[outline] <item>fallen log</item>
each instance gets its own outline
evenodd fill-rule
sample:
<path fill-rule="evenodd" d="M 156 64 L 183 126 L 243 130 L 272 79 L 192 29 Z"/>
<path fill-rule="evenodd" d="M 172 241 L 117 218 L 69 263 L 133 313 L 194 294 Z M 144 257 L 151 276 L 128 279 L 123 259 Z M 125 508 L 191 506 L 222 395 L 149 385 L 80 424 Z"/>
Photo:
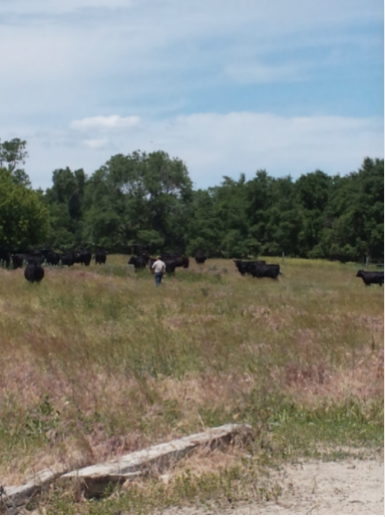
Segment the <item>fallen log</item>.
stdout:
<path fill-rule="evenodd" d="M 109 483 L 122 483 L 128 479 L 144 475 L 154 468 L 159 472 L 168 467 L 171 463 L 175 463 L 198 447 L 208 446 L 212 449 L 224 443 L 231 443 L 235 435 L 241 433 L 250 435 L 252 427 L 244 424 L 228 424 L 220 427 L 169 442 L 150 447 L 146 449 L 125 455 L 115 460 L 91 466 L 64 474 L 59 480 L 79 480 L 83 484 L 85 497 L 94 497 L 102 494 Z"/>
<path fill-rule="evenodd" d="M 66 473 L 46 469 L 38 472 L 24 484 L 20 486 L 0 487 L 0 507 L 10 513 L 18 513 L 17 509 L 24 505 L 54 481 L 61 483 L 71 481 L 77 481 L 81 483 L 85 497 L 101 496 L 105 490 L 108 484 L 121 484 L 128 480 L 145 475 L 155 468 L 159 473 L 199 447 L 209 447 L 213 449 L 222 444 L 231 444 L 237 434 L 246 437 L 250 437 L 252 429 L 248 424 L 228 424 L 217 428 L 212 428 L 205 432 L 195 434 L 128 454 L 107 462 L 86 467 Z"/>

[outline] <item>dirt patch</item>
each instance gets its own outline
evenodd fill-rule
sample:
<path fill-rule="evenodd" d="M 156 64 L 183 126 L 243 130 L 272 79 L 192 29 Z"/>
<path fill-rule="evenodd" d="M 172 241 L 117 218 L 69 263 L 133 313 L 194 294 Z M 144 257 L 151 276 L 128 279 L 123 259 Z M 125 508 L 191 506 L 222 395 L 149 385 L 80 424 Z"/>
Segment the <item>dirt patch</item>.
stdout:
<path fill-rule="evenodd" d="M 285 465 L 278 471 L 270 471 L 267 475 L 266 494 L 269 490 L 269 486 L 274 488 L 274 493 L 279 494 L 274 501 L 241 501 L 224 505 L 209 504 L 198 507 L 169 508 L 164 514 L 197 514 L 284 515 L 384 515 L 384 468 L 382 458 L 364 460 L 352 459 L 335 462 L 308 461 L 294 465 Z"/>

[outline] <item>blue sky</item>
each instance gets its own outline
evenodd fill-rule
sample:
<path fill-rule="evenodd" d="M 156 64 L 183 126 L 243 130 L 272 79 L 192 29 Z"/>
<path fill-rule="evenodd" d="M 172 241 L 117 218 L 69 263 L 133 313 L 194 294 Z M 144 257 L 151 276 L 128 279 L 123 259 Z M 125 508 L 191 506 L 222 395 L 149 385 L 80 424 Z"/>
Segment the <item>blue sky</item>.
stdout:
<path fill-rule="evenodd" d="M 384 158 L 384 5 L 382 0 L 68 0 L 0 0 L 1 113 L 0 136 L 3 141 L 16 137 L 27 140 L 29 153 L 26 169 L 35 187 L 50 187 L 53 169 L 64 167 L 83 168 L 89 175 L 116 153 L 128 154 L 137 149 L 148 152 L 161 149 L 185 161 L 195 186 L 203 188 L 220 183 L 222 176 L 238 177 L 242 171 L 250 179 L 258 169 L 266 169 L 269 174 L 279 176 L 290 174 L 294 177 L 319 169 L 331 174 L 345 174 L 359 168 L 365 156 Z"/>

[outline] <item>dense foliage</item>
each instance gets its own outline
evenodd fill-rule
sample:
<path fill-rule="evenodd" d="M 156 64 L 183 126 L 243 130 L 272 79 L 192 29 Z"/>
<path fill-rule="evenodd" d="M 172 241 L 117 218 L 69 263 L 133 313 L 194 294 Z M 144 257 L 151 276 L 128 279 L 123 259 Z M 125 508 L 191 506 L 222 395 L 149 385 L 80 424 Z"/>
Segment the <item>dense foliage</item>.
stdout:
<path fill-rule="evenodd" d="M 52 187 L 38 194 L 49 213 L 49 235 L 44 239 L 45 231 L 33 239 L 34 244 L 43 244 L 59 249 L 83 246 L 103 246 L 110 252 L 129 252 L 137 250 L 137 246 L 147 246 L 153 254 L 157 251 L 184 251 L 191 254 L 200 248 L 211 256 L 240 257 L 263 255 L 279 255 L 346 260 L 381 259 L 383 254 L 384 188 L 384 160 L 366 158 L 360 169 L 345 176 L 330 176 L 319 170 L 301 176 L 295 181 L 289 176 L 275 178 L 260 169 L 249 182 L 242 173 L 238 181 L 225 177 L 220 185 L 212 188 L 194 190 L 185 165 L 179 158 L 170 158 L 167 153 L 160 151 L 148 154 L 137 151 L 129 155 L 117 154 L 88 178 L 82 170 L 58 169 L 53 172 Z M 25 141 L 15 140 L 2 143 L 1 159 L 8 162 L 8 180 L 30 192 L 28 175 L 16 165 L 26 157 Z M 12 240 L 3 231 L 1 239 L 6 243 Z"/>
<path fill-rule="evenodd" d="M 21 248 L 27 248 L 45 241 L 49 232 L 49 211 L 40 198 L 39 194 L 14 180 L 11 172 L 4 168 L 0 168 L 0 243 L 5 246 L 14 250 Z"/>

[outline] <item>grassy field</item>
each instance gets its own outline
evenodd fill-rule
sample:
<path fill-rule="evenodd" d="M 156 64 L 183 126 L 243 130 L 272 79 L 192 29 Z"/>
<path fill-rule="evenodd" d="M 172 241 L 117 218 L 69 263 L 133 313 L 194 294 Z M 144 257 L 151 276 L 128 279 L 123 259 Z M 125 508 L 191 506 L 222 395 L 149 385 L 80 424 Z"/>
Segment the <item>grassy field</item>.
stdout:
<path fill-rule="evenodd" d="M 29 473 L 50 466 L 76 468 L 224 423 L 247 422 L 254 427 L 254 440 L 248 447 L 186 462 L 167 485 L 157 476 L 98 501 L 83 501 L 74 489 L 64 494 L 54 490 L 43 500 L 48 513 L 112 513 L 123 508 L 134 513 L 144 513 L 192 498 L 243 497 L 254 492 L 260 497 L 274 497 L 274 487 L 264 488 L 256 473 L 264 466 L 305 456 L 335 457 L 348 451 L 383 447 L 383 287 L 367 287 L 356 277 L 357 265 L 286 258 L 279 281 L 241 277 L 231 260 L 210 259 L 201 267 L 192 262 L 189 270 L 177 270 L 175 277 L 167 276 L 158 290 L 149 271 L 136 274 L 126 268 L 127 256 L 109 256 L 106 266 L 48 268 L 41 286 L 26 283 L 22 271 L 0 270 L 0 479 L 3 485 L 17 484 Z"/>

